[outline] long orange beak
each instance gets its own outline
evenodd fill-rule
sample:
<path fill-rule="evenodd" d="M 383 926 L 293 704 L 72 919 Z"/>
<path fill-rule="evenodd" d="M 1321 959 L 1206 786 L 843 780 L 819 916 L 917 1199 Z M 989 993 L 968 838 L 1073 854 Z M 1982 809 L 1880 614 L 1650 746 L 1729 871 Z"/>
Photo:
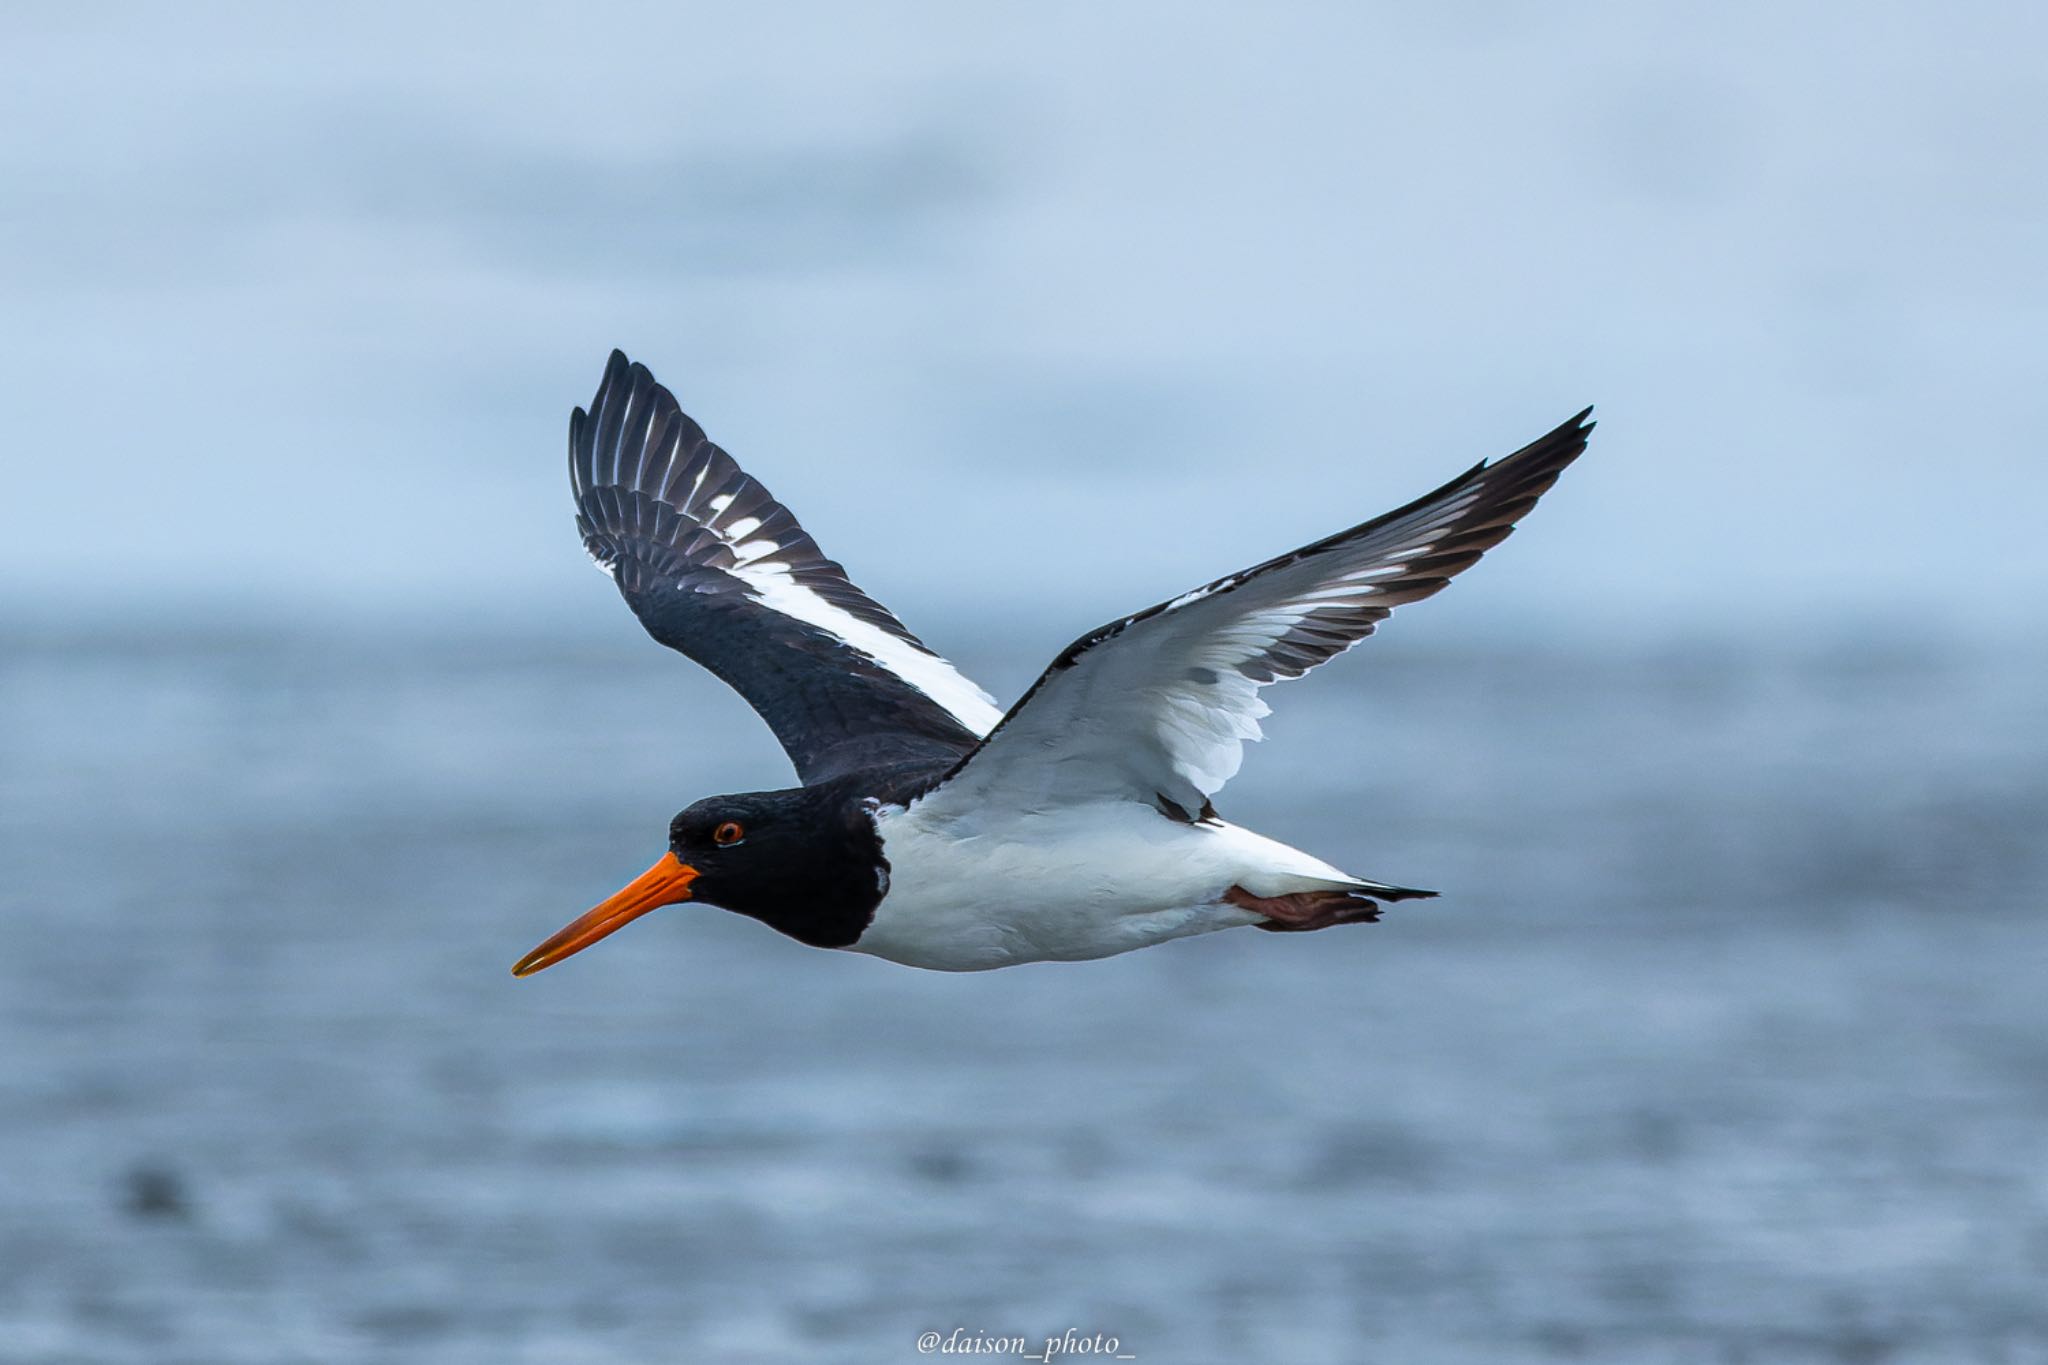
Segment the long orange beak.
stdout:
<path fill-rule="evenodd" d="M 668 853 L 627 886 L 559 931 L 520 960 L 512 969 L 514 976 L 526 977 L 584 949 L 651 910 L 690 899 L 690 887 L 699 875 L 698 870 Z"/>

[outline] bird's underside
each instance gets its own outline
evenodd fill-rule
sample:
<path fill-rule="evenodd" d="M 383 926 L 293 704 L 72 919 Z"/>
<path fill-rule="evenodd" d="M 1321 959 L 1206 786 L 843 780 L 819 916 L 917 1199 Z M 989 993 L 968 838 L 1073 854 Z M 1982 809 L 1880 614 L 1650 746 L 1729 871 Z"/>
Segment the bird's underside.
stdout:
<path fill-rule="evenodd" d="M 697 803 L 673 827 L 668 889 L 757 917 L 797 938 L 956 971 L 1036 960 L 1095 957 L 1236 924 L 1292 933 L 1378 920 L 1382 902 L 1436 894 L 1367 880 L 1217 818 L 1212 799 L 1239 767 L 1244 741 L 1260 738 L 1264 687 L 1302 674 L 1366 638 L 1394 607 L 1432 595 L 1501 540 L 1585 447 L 1590 409 L 1508 457 L 1478 466 L 1407 506 L 1089 632 L 1065 649 L 1007 712 L 853 584 L 786 509 L 703 433 L 645 368 L 614 352 L 591 410 L 572 418 L 570 462 L 582 540 L 653 637 L 692 658 L 738 691 L 774 730 L 804 786 Z M 808 822 L 805 840 L 738 837 L 729 847 L 677 843 L 686 816 L 720 801 L 749 803 L 757 831 Z M 744 902 L 804 871 L 805 860 L 853 901 L 839 919 Z M 617 896 L 528 957 L 521 970 L 538 970 L 642 911 L 606 912 Z"/>
<path fill-rule="evenodd" d="M 1218 818 L 1192 822 L 1170 819 L 1137 802 L 1091 801 L 1032 813 L 994 806 L 965 819 L 928 798 L 878 808 L 875 818 L 883 850 L 892 862 L 891 886 L 853 948 L 910 965 L 952 971 L 983 970 L 1028 962 L 1087 960 L 1224 928 L 1270 924 L 1299 929 L 1362 921 L 1378 901 L 1433 894 L 1366 881 L 1296 848 Z"/>

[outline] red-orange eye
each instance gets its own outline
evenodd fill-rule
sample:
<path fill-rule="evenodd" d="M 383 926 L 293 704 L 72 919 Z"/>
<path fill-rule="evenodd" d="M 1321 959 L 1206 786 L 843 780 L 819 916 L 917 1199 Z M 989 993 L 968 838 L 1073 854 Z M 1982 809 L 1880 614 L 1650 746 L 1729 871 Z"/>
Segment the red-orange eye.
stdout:
<path fill-rule="evenodd" d="M 728 846 L 740 842 L 744 836 L 744 830 L 738 822 L 726 821 L 717 826 L 713 833 L 714 842 L 720 846 Z"/>

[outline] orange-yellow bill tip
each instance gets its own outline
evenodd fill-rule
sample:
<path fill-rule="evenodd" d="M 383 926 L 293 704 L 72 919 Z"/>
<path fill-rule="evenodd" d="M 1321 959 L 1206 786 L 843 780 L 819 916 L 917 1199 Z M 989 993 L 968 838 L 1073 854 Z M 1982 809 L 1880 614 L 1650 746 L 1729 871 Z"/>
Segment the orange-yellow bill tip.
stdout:
<path fill-rule="evenodd" d="M 523 957 L 511 970 L 517 977 L 529 976 L 585 948 L 653 909 L 690 899 L 690 887 L 700 873 L 670 852 L 627 886 L 568 925 Z"/>

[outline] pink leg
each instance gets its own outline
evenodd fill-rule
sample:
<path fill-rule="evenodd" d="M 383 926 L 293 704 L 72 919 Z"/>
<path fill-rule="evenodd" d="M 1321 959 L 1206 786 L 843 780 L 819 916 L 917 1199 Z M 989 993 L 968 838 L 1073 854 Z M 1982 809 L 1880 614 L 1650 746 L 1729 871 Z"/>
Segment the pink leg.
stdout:
<path fill-rule="evenodd" d="M 1378 922 L 1383 908 L 1376 902 L 1357 894 L 1336 890 L 1305 891 L 1274 897 L 1258 897 L 1234 885 L 1223 898 L 1230 904 L 1266 916 L 1266 922 L 1254 926 L 1273 932 L 1308 932 L 1342 924 Z"/>

